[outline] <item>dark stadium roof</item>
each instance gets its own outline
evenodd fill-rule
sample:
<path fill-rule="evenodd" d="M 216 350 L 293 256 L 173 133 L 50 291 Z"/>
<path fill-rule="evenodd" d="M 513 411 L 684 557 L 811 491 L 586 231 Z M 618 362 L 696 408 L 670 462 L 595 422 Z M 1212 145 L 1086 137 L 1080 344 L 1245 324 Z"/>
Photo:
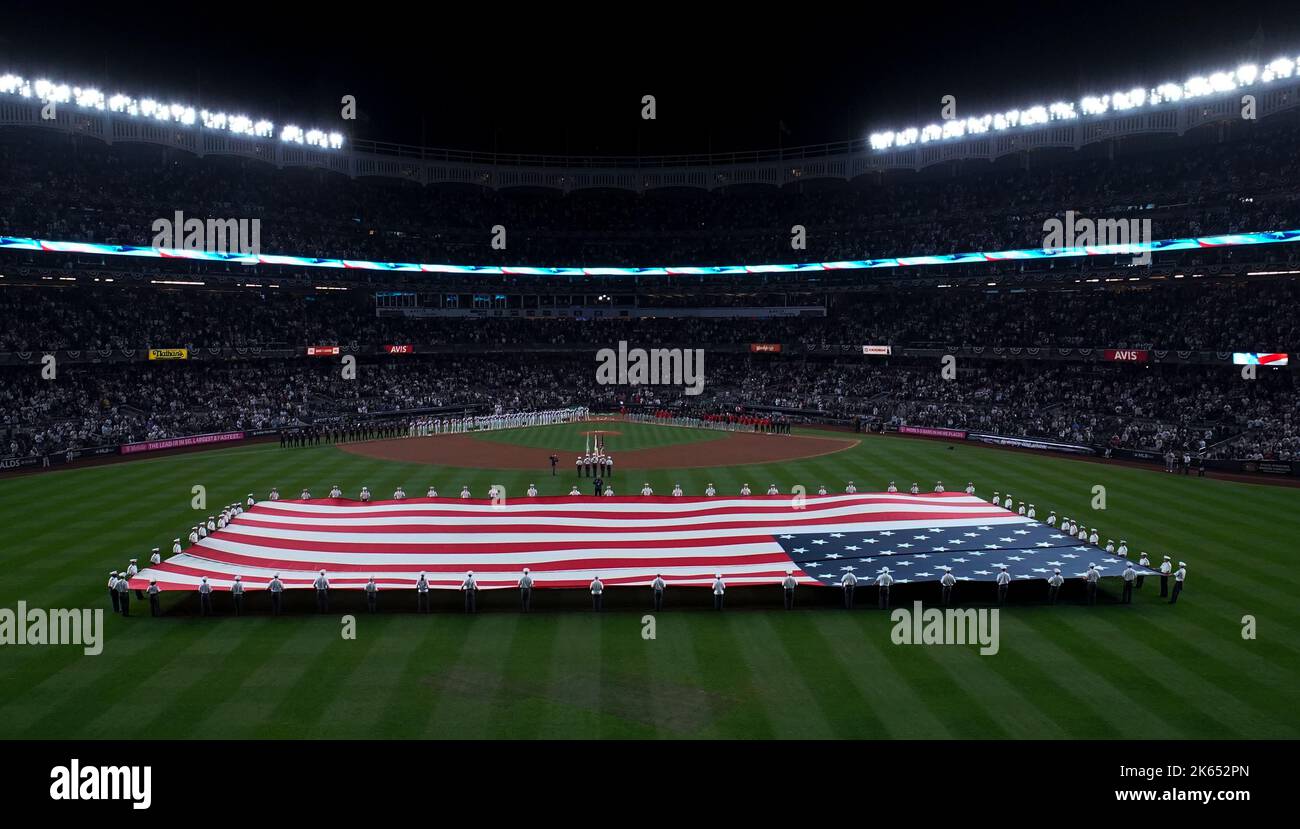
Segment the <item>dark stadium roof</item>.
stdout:
<path fill-rule="evenodd" d="M 41 73 L 230 105 L 289 120 L 337 119 L 340 96 L 356 95 L 360 111 L 351 138 L 491 151 L 627 155 L 736 151 L 856 139 L 873 129 L 932 121 L 942 95 L 953 94 L 963 107 L 996 108 L 1093 92 L 1113 86 L 1183 77 L 1189 70 L 1228 65 L 1300 43 L 1300 22 L 1280 4 L 1254 3 L 1247 14 L 1222 9 L 1193 16 L 1185 3 L 1067 5 L 1003 4 L 995 15 L 983 4 L 888 12 L 877 7 L 718 12 L 659 4 L 649 13 L 623 20 L 600 8 L 587 17 L 575 9 L 535 11 L 432 8 L 414 24 L 406 12 L 303 14 L 296 9 L 281 19 L 262 9 L 252 18 L 230 22 L 206 7 L 169 7 L 154 20 L 146 9 L 126 16 L 116 6 L 96 6 L 63 16 L 55 28 L 44 13 L 9 12 L 0 36 L 0 71 Z M 659 116 L 652 123 L 640 119 L 641 96 L 656 95 Z"/>

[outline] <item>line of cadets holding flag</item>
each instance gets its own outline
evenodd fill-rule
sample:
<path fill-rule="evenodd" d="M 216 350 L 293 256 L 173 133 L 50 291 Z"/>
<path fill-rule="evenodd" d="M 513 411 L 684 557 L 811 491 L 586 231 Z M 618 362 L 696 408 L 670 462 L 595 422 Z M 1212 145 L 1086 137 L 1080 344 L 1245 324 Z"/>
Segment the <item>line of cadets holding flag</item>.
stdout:
<path fill-rule="evenodd" d="M 129 580 L 138 573 L 138 559 L 131 559 L 124 572 L 111 571 L 108 586 L 113 611 L 128 617 L 130 600 Z M 1186 580 L 1187 564 L 1181 560 L 1173 571 L 1171 557 L 1166 554 L 1160 567 L 1160 596 L 1175 604 Z M 237 501 L 190 530 L 189 540 L 191 544 L 224 527 L 245 509 Z M 1054 510 L 1043 523 L 1095 546 L 1100 542 L 1096 527 L 1090 531 L 1065 516 L 1059 523 Z M 1144 578 L 1129 563 L 1121 574 L 1124 581 L 1121 603 L 1131 603 L 1133 588 L 1142 589 Z M 882 568 L 872 583 L 878 588 L 878 606 L 887 610 L 893 578 L 887 566 Z M 466 613 L 476 612 L 477 582 L 471 570 L 460 585 Z M 518 582 L 522 612 L 529 612 L 535 582 L 528 568 L 524 568 Z M 318 612 L 329 611 L 329 583 L 325 569 L 313 581 Z M 840 580 L 845 608 L 852 609 L 859 578 L 848 570 Z M 417 612 L 429 613 L 429 581 L 422 571 L 415 585 Z M 281 615 L 284 586 L 277 572 L 267 586 L 274 615 Z M 151 580 L 147 591 L 135 590 L 137 601 L 148 597 L 152 616 L 161 616 L 157 580 Z M 785 609 L 793 609 L 797 580 L 789 568 L 781 582 Z M 1091 563 L 1084 578 L 1087 604 L 1094 605 L 1100 574 Z M 201 615 L 212 615 L 212 588 L 204 576 L 198 588 Z M 667 584 L 660 573 L 650 583 L 653 609 L 661 610 Z M 723 610 L 726 584 L 719 572 L 710 585 L 714 609 Z M 243 613 L 244 588 L 240 574 L 235 576 L 230 591 L 236 616 Z M 940 583 L 943 606 L 950 605 L 956 580 L 946 566 Z M 588 586 L 595 612 L 603 609 L 604 582 L 597 575 Z M 373 575 L 363 588 L 369 612 L 378 612 L 378 586 Z M 1004 565 L 996 578 L 998 605 L 1005 604 L 1011 579 Z M 1063 581 L 1059 568 L 1047 579 L 1049 603 L 1056 604 Z M 1128 546 L 1122 538 L 1118 547 L 1110 540 L 1104 550 L 1127 561 Z M 1016 513 L 1036 521 L 1036 507 L 1020 501 Z M 1003 501 L 996 491 L 990 502 L 1012 511 L 1014 502 L 1009 492 Z M 150 555 L 151 566 L 163 561 L 157 546 Z M 173 539 L 172 555 L 182 552 L 181 538 Z M 372 500 L 370 490 L 363 486 L 360 499 L 364 502 Z M 1151 566 L 1146 552 L 1140 553 L 1139 566 Z M 337 484 L 330 492 L 331 499 L 343 497 Z M 640 492 L 644 496 L 654 495 L 648 481 Z M 393 494 L 396 501 L 407 497 L 400 486 Z M 858 492 L 852 480 L 845 487 L 846 494 Z M 706 496 L 713 497 L 717 491 L 711 482 L 706 489 Z M 278 489 L 272 488 L 268 500 L 280 500 Z M 779 494 L 774 483 L 766 490 L 768 495 Z M 886 492 L 897 493 L 896 484 L 891 480 Z M 741 495 L 751 495 L 748 483 L 742 485 Z M 245 503 L 251 508 L 256 501 L 250 492 Z M 683 491 L 678 483 L 671 494 L 681 497 Z M 966 494 L 974 495 L 974 483 L 967 483 Z M 436 488 L 430 486 L 426 497 L 437 497 Z M 309 500 L 312 494 L 304 488 L 300 499 Z M 462 499 L 471 497 L 466 486 L 459 495 Z M 536 497 L 536 486 L 529 485 L 529 497 Z M 911 484 L 910 493 L 919 494 L 918 483 Z M 941 493 L 945 491 L 941 481 L 932 491 Z M 824 485 L 819 487 L 818 495 L 828 494 Z M 1170 575 L 1174 580 L 1172 595 L 1168 586 Z M 494 486 L 488 495 L 496 496 Z"/>

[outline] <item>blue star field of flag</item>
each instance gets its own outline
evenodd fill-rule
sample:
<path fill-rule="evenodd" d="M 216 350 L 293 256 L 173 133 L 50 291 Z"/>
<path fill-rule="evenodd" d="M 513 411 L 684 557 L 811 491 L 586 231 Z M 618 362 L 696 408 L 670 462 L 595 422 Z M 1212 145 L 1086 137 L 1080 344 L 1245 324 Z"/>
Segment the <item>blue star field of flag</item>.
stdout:
<path fill-rule="evenodd" d="M 895 584 L 939 581 L 948 566 L 958 581 L 995 581 L 1003 564 L 1013 581 L 1047 580 L 1058 567 L 1065 579 L 1084 577 L 1090 563 L 1095 564 L 1102 577 L 1121 576 L 1125 559 L 1040 522 L 1027 520 L 1023 523 L 976 523 L 918 529 L 774 535 L 796 566 L 824 585 L 838 585 L 845 572 L 852 572 L 862 584 L 871 584 L 883 567 L 888 567 Z M 1131 553 L 1138 575 L 1159 575 L 1156 570 L 1139 566 Z"/>

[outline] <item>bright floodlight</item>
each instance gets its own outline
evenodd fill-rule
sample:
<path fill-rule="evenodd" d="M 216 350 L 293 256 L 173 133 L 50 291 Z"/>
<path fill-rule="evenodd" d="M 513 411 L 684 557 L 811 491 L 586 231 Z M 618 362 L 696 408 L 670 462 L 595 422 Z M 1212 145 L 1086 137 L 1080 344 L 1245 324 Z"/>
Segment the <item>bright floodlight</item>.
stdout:
<path fill-rule="evenodd" d="M 1087 95 L 1074 102 L 1059 102 L 1046 106 L 1036 106 L 978 117 L 946 121 L 942 126 L 933 124 L 925 127 L 871 133 L 868 146 L 878 151 L 935 141 L 953 140 L 986 132 L 1038 126 L 1055 121 L 1076 119 L 1080 116 L 1102 116 L 1112 112 L 1129 112 L 1143 107 L 1178 102 L 1194 98 L 1226 94 L 1258 83 L 1267 84 L 1296 75 L 1300 59 L 1278 57 L 1261 68 L 1255 64 L 1245 63 L 1232 70 L 1192 76 L 1183 83 L 1164 83 L 1152 88 L 1137 87 L 1104 95 Z"/>
<path fill-rule="evenodd" d="M 34 98 L 47 103 L 68 104 L 81 109 L 107 111 L 132 117 L 142 117 L 157 121 L 264 138 L 274 138 L 277 129 L 271 121 L 264 119 L 255 121 L 245 116 L 230 116 L 180 103 L 165 104 L 151 98 L 137 99 L 123 93 L 115 93 L 107 98 L 103 92 L 91 87 L 72 86 L 43 79 L 29 80 L 12 73 L 0 74 L 0 95 L 12 95 L 24 98 Z M 337 132 L 327 133 L 321 130 L 304 131 L 291 125 L 280 132 L 285 140 L 331 149 L 340 149 L 344 142 L 343 134 Z"/>

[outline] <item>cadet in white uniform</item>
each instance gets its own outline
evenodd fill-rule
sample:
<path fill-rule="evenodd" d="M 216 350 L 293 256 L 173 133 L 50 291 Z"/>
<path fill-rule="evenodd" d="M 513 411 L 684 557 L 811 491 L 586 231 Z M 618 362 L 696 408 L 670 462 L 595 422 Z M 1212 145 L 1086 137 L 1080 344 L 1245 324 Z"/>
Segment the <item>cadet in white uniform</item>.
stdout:
<path fill-rule="evenodd" d="M 118 605 L 123 616 L 129 616 L 129 610 L 130 598 L 128 578 L 124 575 L 118 578 L 116 585 Z"/>
<path fill-rule="evenodd" d="M 1012 497 L 1009 493 L 1005 496 L 1003 505 L 1004 509 L 1011 510 L 1014 502 Z"/>
<path fill-rule="evenodd" d="M 592 598 L 593 606 L 593 610 L 597 612 L 602 611 L 603 601 L 603 593 L 604 585 L 597 574 L 590 583 L 589 588 Z"/>
<path fill-rule="evenodd" d="M 748 483 L 744 483 L 739 493 L 743 496 L 748 496 L 752 493 Z"/>
<path fill-rule="evenodd" d="M 1117 549 L 1117 554 L 1121 556 L 1127 557 L 1129 550 L 1126 540 L 1121 539 L 1119 545 Z"/>
<path fill-rule="evenodd" d="M 879 575 L 876 577 L 875 582 L 878 588 L 878 604 L 880 609 L 888 609 L 889 605 L 890 588 L 893 582 L 893 578 L 889 573 L 889 567 L 882 567 Z"/>
<path fill-rule="evenodd" d="M 368 487 L 363 485 L 360 491 L 360 500 L 363 502 L 369 502 L 372 498 L 372 494 Z"/>
<path fill-rule="evenodd" d="M 181 551 L 181 542 L 180 538 L 175 538 L 173 543 L 172 552 L 173 555 L 179 554 Z"/>
<path fill-rule="evenodd" d="M 425 572 L 421 571 L 418 578 L 415 586 L 417 593 L 417 612 L 421 613 L 425 613 L 429 612 L 429 584 Z"/>
<path fill-rule="evenodd" d="M 911 494 L 915 495 L 919 494 L 919 484 L 914 481 L 909 490 Z"/>
<path fill-rule="evenodd" d="M 1147 553 L 1144 551 L 1140 553 L 1138 564 L 1142 567 L 1149 568 L 1150 566 L 1150 561 Z M 1144 582 L 1144 573 L 1139 573 L 1136 579 L 1136 588 L 1141 590 Z"/>
<path fill-rule="evenodd" d="M 1051 511 L 1045 522 L 1046 525 L 1051 527 L 1056 528 L 1057 524 L 1057 518 L 1056 513 L 1053 511 Z"/>
<path fill-rule="evenodd" d="M 159 596 L 160 590 L 157 586 L 156 579 L 151 579 L 147 593 L 150 606 L 151 616 L 156 617 L 161 615 Z"/>
<path fill-rule="evenodd" d="M 581 494 L 577 486 L 573 485 L 569 493 L 570 496 L 577 496 Z"/>
<path fill-rule="evenodd" d="M 792 610 L 794 605 L 794 592 L 797 585 L 797 581 L 792 574 L 792 569 L 787 569 L 782 582 L 784 601 L 784 606 L 786 610 Z"/>
<path fill-rule="evenodd" d="M 1122 603 L 1130 604 L 1132 600 L 1133 586 L 1136 575 L 1136 571 L 1131 563 L 1126 563 L 1126 567 L 1122 573 L 1123 583 Z"/>
<path fill-rule="evenodd" d="M 435 486 L 430 485 L 426 492 L 426 498 L 434 498 L 439 497 Z"/>
<path fill-rule="evenodd" d="M 891 480 L 889 483 L 886 491 L 890 493 L 897 493 L 897 488 L 895 482 Z"/>
<path fill-rule="evenodd" d="M 518 586 L 520 591 L 521 605 L 522 612 L 529 612 L 531 609 L 531 597 L 534 581 L 530 574 L 529 568 L 524 568 L 521 576 L 518 582 Z"/>
<path fill-rule="evenodd" d="M 1182 592 L 1187 572 L 1187 565 L 1181 561 L 1178 564 L 1178 570 L 1174 572 L 1175 585 L 1170 600 L 1170 604 L 1176 603 L 1178 596 Z"/>
<path fill-rule="evenodd" d="M 1099 535 L 1096 528 L 1092 528 L 1091 532 L 1088 538 L 1089 544 L 1097 545 L 1099 541 Z"/>
<path fill-rule="evenodd" d="M 234 578 L 231 588 L 231 594 L 236 616 L 242 616 L 244 589 L 241 576 L 237 574 Z"/>
<path fill-rule="evenodd" d="M 464 594 L 465 600 L 465 613 L 476 613 L 476 594 L 478 587 L 472 571 L 469 571 L 460 588 Z"/>
<path fill-rule="evenodd" d="M 1114 555 L 1115 551 L 1115 545 L 1113 539 L 1108 539 L 1104 549 L 1106 553 Z"/>
<path fill-rule="evenodd" d="M 316 593 L 317 606 L 319 612 L 328 612 L 328 599 L 329 583 L 323 568 L 313 583 Z"/>
<path fill-rule="evenodd" d="M 471 497 L 469 488 L 467 486 L 463 486 L 459 497 L 462 499 L 468 499 Z"/>
<path fill-rule="evenodd" d="M 968 483 L 965 489 L 965 494 L 973 496 L 975 493 L 975 487 L 972 481 Z"/>
<path fill-rule="evenodd" d="M 277 488 L 273 487 L 270 491 L 269 496 L 269 500 L 274 501 L 279 500 L 280 496 Z"/>
<path fill-rule="evenodd" d="M 310 500 L 311 496 L 310 491 L 305 488 L 301 491 L 300 498 L 302 500 Z"/>
<path fill-rule="evenodd" d="M 779 490 L 774 483 L 769 485 L 769 487 L 766 492 L 767 495 L 775 495 L 779 494 Z"/>
<path fill-rule="evenodd" d="M 249 493 L 246 498 L 246 505 L 249 509 L 255 505 L 255 500 L 253 494 Z"/>
<path fill-rule="evenodd" d="M 680 483 L 675 483 L 671 494 L 674 497 L 683 497 L 683 491 Z"/>
<path fill-rule="evenodd" d="M 527 497 L 533 498 L 538 496 L 538 490 L 535 485 L 530 483 L 530 484 L 526 492 Z"/>
<path fill-rule="evenodd" d="M 716 573 L 712 587 L 713 595 L 714 609 L 719 611 L 723 610 L 725 589 L 725 584 L 720 573 Z"/>
<path fill-rule="evenodd" d="M 1027 517 L 1032 520 L 1036 520 L 1036 508 L 1034 504 L 1030 503 L 1028 506 Z"/>
<path fill-rule="evenodd" d="M 844 605 L 845 609 L 852 610 L 854 603 L 854 594 L 858 579 L 852 571 L 846 571 L 841 578 L 841 586 L 843 591 Z"/>
<path fill-rule="evenodd" d="M 116 613 L 120 612 L 120 607 L 117 590 L 117 584 L 119 580 L 118 572 L 114 569 L 110 574 L 107 585 L 113 612 Z"/>
<path fill-rule="evenodd" d="M 602 494 L 603 497 L 612 496 L 616 495 L 611 485 L 607 485 L 604 490 Z"/>
<path fill-rule="evenodd" d="M 997 588 L 997 601 L 1000 606 L 1004 603 L 1009 590 L 1010 577 L 1007 568 L 1004 564 L 1000 569 L 996 578 Z"/>
<path fill-rule="evenodd" d="M 339 485 L 335 484 L 330 490 L 329 497 L 333 499 L 342 498 L 342 491 Z"/>
<path fill-rule="evenodd" d="M 820 485 L 817 494 L 823 496 L 828 494 L 825 485 Z"/>
<path fill-rule="evenodd" d="M 1026 516 L 1027 512 L 1026 506 L 1024 501 L 1020 501 L 1017 510 L 1017 514 L 1022 516 Z"/>
<path fill-rule="evenodd" d="M 200 598 L 200 612 L 201 616 L 207 616 L 212 614 L 212 603 L 211 599 L 212 587 L 208 582 L 206 577 L 202 577 L 198 590 Z"/>
<path fill-rule="evenodd" d="M 1054 605 L 1057 601 L 1060 588 L 1064 582 L 1064 580 L 1060 573 L 1059 568 L 1055 568 L 1053 576 L 1048 579 L 1049 591 L 1049 603 Z"/>
<path fill-rule="evenodd" d="M 857 491 L 856 487 L 853 481 L 849 481 L 845 489 L 846 494 L 855 494 Z"/>
<path fill-rule="evenodd" d="M 991 503 L 996 506 L 1000 506 L 1000 497 L 999 492 L 995 491 L 991 499 Z"/>
<path fill-rule="evenodd" d="M 1089 563 L 1089 568 L 1084 577 L 1086 581 L 1087 601 L 1089 605 L 1096 605 L 1096 595 L 1100 574 L 1093 563 Z"/>
<path fill-rule="evenodd" d="M 268 584 L 268 589 L 271 595 L 273 615 L 277 616 L 280 615 L 282 604 L 283 584 L 280 579 L 280 574 L 276 573 Z"/>
<path fill-rule="evenodd" d="M 934 489 L 934 492 L 939 493 L 943 493 L 946 491 L 942 483 L 942 481 L 938 481 Z"/>
<path fill-rule="evenodd" d="M 640 494 L 643 496 L 649 496 L 653 495 L 653 490 L 648 482 L 646 482 L 641 490 Z"/>
<path fill-rule="evenodd" d="M 945 566 L 942 568 L 945 572 L 940 581 L 942 596 L 942 602 L 945 607 L 951 605 L 952 590 L 956 583 L 956 579 L 951 572 L 951 567 Z"/>
<path fill-rule="evenodd" d="M 131 558 L 126 569 L 126 577 L 128 580 L 135 577 L 138 574 L 139 570 L 137 563 L 137 559 Z M 142 591 L 136 590 L 135 592 L 137 600 L 143 600 L 144 596 Z"/>
<path fill-rule="evenodd" d="M 394 500 L 403 500 L 407 497 L 403 487 L 399 486 L 394 492 L 393 497 Z"/>
<path fill-rule="evenodd" d="M 713 483 L 711 481 L 707 486 L 705 490 L 705 495 L 708 497 L 712 497 L 716 496 L 717 491 Z"/>
<path fill-rule="evenodd" d="M 1172 570 L 1172 566 L 1170 556 L 1164 554 L 1162 563 L 1159 568 L 1160 575 L 1160 597 L 1165 599 L 1168 595 L 1168 577 Z"/>
<path fill-rule="evenodd" d="M 368 612 L 372 614 L 377 611 L 377 601 L 378 587 L 374 576 L 372 575 L 364 587 L 364 591 L 366 595 L 367 606 Z"/>
<path fill-rule="evenodd" d="M 656 576 L 651 583 L 653 609 L 657 612 L 662 610 L 664 594 L 666 583 L 660 574 L 656 574 Z"/>

